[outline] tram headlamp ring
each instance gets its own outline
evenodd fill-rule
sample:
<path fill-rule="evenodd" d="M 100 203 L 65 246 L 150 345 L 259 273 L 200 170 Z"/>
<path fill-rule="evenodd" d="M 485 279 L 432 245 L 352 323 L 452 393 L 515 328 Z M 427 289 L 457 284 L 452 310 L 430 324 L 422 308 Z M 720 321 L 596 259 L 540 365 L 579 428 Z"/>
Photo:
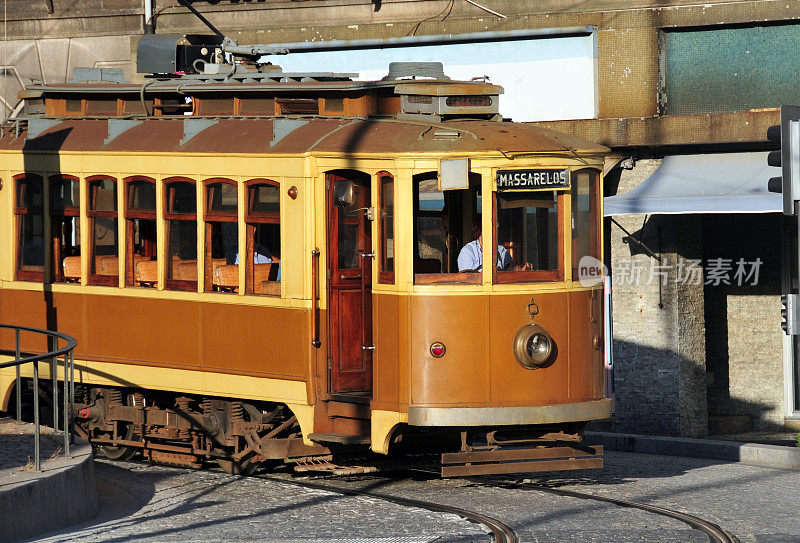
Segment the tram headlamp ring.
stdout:
<path fill-rule="evenodd" d="M 537 324 L 529 324 L 520 328 L 516 333 L 513 340 L 513 348 L 514 354 L 518 362 L 526 369 L 533 369 L 545 367 L 551 364 L 554 357 L 555 345 L 550 335 L 544 328 Z"/>

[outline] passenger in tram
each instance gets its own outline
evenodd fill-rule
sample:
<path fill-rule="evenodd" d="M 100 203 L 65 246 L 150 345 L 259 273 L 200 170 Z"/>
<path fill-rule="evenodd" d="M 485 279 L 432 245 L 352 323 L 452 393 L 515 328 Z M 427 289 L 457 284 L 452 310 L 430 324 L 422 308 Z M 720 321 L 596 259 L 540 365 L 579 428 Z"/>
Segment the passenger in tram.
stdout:
<path fill-rule="evenodd" d="M 457 260 L 459 272 L 477 272 L 481 270 L 482 266 L 482 227 L 479 222 L 473 226 L 473 234 L 474 240 L 464 245 L 459 254 Z M 496 265 L 499 270 L 518 270 L 525 271 L 533 269 L 529 262 L 522 266 L 515 266 L 511 256 L 503 245 L 498 243 Z"/>
<path fill-rule="evenodd" d="M 260 244 L 256 243 L 254 245 L 254 254 L 253 263 L 256 264 L 278 263 L 278 268 L 276 281 L 281 281 L 281 268 L 280 259 L 276 256 L 272 255 L 271 251 L 266 247 Z M 238 265 L 239 263 L 239 255 L 237 251 L 233 260 L 233 264 Z"/>

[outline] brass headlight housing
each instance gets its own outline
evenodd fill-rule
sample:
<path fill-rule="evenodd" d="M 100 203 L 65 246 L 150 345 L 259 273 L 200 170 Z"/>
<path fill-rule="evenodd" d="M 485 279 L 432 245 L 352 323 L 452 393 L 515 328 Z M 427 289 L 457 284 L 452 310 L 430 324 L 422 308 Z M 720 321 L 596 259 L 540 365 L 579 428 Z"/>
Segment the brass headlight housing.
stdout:
<path fill-rule="evenodd" d="M 526 369 L 533 369 L 545 367 L 551 364 L 555 357 L 555 345 L 550 335 L 544 328 L 537 324 L 529 324 L 520 328 L 516 333 L 513 340 L 513 348 L 514 354 L 518 362 Z"/>

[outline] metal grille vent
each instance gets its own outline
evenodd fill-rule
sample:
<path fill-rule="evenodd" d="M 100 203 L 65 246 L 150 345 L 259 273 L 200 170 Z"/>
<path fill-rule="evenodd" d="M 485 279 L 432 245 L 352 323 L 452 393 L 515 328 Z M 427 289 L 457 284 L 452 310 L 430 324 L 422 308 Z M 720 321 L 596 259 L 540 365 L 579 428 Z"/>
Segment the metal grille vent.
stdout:
<path fill-rule="evenodd" d="M 492 105 L 492 99 L 488 96 L 449 96 L 446 100 L 446 105 L 449 107 L 487 107 Z"/>

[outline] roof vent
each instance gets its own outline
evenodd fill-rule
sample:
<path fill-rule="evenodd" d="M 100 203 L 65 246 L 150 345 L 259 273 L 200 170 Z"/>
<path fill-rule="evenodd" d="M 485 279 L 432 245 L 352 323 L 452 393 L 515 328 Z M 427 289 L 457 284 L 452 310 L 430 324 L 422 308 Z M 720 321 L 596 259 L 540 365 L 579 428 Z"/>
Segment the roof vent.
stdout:
<path fill-rule="evenodd" d="M 123 84 L 129 83 L 124 76 L 122 69 L 114 68 L 101 68 L 79 67 L 75 67 L 73 73 L 73 78 L 68 83 L 101 82 L 111 82 Z"/>
<path fill-rule="evenodd" d="M 385 81 L 412 78 L 410 79 L 423 78 L 430 78 L 440 80 L 451 80 L 443 73 L 443 66 L 441 62 L 391 62 L 389 65 L 389 74 L 381 79 Z"/>

